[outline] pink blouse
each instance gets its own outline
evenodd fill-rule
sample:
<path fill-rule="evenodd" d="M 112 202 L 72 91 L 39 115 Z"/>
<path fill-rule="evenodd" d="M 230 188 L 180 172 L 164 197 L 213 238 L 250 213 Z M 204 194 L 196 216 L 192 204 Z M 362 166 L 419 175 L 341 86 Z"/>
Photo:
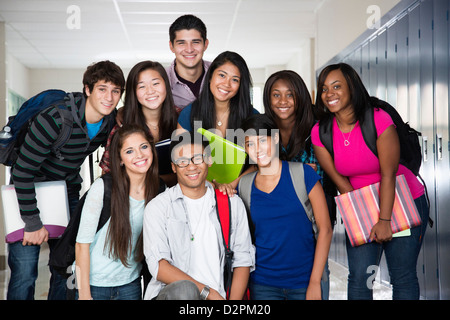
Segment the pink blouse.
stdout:
<path fill-rule="evenodd" d="M 358 121 L 350 133 L 342 133 L 338 127 L 335 117 L 333 120 L 333 135 L 334 161 L 336 169 L 340 174 L 349 178 L 350 183 L 355 190 L 381 181 L 381 171 L 378 158 L 373 154 L 367 146 L 363 138 L 360 126 Z M 424 194 L 424 187 L 415 175 L 408 169 L 404 166 L 400 164 L 396 175 L 404 175 L 411 191 L 414 200 Z M 374 110 L 374 119 L 378 137 L 390 126 L 394 124 L 390 116 L 384 110 Z M 324 147 L 319 136 L 319 127 L 318 123 L 312 129 L 311 137 L 313 144 L 320 147 Z M 350 143 L 346 146 L 343 144 L 346 139 Z"/>

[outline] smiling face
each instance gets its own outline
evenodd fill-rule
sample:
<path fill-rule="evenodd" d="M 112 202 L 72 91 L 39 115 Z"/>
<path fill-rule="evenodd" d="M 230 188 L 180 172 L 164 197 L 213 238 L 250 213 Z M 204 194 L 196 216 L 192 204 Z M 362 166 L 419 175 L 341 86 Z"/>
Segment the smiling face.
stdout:
<path fill-rule="evenodd" d="M 96 123 L 100 121 L 103 117 L 110 114 L 116 107 L 121 97 L 121 93 L 122 91 L 120 87 L 110 82 L 107 82 L 103 80 L 99 80 L 94 86 L 91 92 L 86 84 L 85 91 L 87 96 L 86 103 L 86 121 L 89 123 Z"/>
<path fill-rule="evenodd" d="M 146 139 L 143 134 L 139 133 L 133 133 L 124 139 L 122 146 L 120 150 L 121 165 L 125 166 L 128 175 L 137 174 L 146 174 L 151 165 L 153 161 L 153 155 L 151 149 L 150 143 Z"/>
<path fill-rule="evenodd" d="M 216 102 L 227 102 L 236 95 L 239 90 L 240 85 L 240 81 L 241 75 L 239 69 L 235 65 L 230 62 L 227 62 L 215 69 L 212 75 L 210 82 L 210 90 Z"/>
<path fill-rule="evenodd" d="M 173 157 L 172 168 L 174 173 L 176 173 L 178 182 L 184 194 L 192 198 L 197 198 L 197 196 L 203 196 L 205 188 L 205 181 L 208 173 L 209 161 L 204 159 L 200 164 L 195 164 L 190 160 L 194 157 L 199 157 L 204 154 L 204 150 L 202 144 L 185 144 L 177 147 L 173 150 Z M 181 159 L 188 161 L 188 166 L 181 168 L 175 164 Z"/>
<path fill-rule="evenodd" d="M 188 69 L 197 68 L 202 61 L 203 55 L 206 50 L 208 46 L 208 40 L 204 41 L 199 31 L 195 29 L 184 29 L 175 32 L 175 37 L 174 41 L 169 43 L 170 49 L 175 55 L 176 59 L 177 65 Z"/>
<path fill-rule="evenodd" d="M 257 164 L 259 168 L 269 167 L 271 165 L 272 161 L 277 155 L 277 146 L 279 139 L 279 135 L 275 134 L 273 138 L 270 136 L 263 135 L 259 136 L 245 136 L 245 149 L 253 163 Z"/>
<path fill-rule="evenodd" d="M 280 79 L 275 81 L 271 89 L 270 94 L 270 100 L 271 108 L 275 115 L 281 120 L 295 120 L 296 111 L 294 93 L 289 86 L 289 84 L 285 79 Z"/>
<path fill-rule="evenodd" d="M 160 108 L 164 101 L 166 97 L 166 88 L 165 83 L 159 72 L 151 69 L 147 69 L 139 73 L 138 82 L 136 88 L 136 94 L 138 101 L 142 106 L 143 108 L 147 108 L 153 110 Z"/>
<path fill-rule="evenodd" d="M 331 113 L 336 113 L 344 111 L 352 111 L 352 108 L 350 90 L 347 82 L 342 72 L 338 69 L 330 72 L 326 78 L 322 88 L 321 98 L 324 104 L 328 109 Z"/>

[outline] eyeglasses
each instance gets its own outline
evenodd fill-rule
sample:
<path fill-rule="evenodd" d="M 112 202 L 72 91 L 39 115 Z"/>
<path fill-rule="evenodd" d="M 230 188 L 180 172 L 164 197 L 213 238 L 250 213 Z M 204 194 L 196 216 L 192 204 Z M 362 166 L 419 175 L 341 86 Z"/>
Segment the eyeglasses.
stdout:
<path fill-rule="evenodd" d="M 184 168 L 188 166 L 191 161 L 194 165 L 199 165 L 203 163 L 204 161 L 205 154 L 197 154 L 190 158 L 182 157 L 173 161 L 179 168 Z"/>

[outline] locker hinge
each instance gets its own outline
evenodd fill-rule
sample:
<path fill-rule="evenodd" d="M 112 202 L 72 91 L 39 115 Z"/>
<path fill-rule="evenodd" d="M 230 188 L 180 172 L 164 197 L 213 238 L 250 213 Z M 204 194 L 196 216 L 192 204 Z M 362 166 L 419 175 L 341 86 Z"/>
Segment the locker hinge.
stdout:
<path fill-rule="evenodd" d="M 409 46 L 409 37 L 406 37 L 406 46 Z"/>
<path fill-rule="evenodd" d="M 420 40 L 421 36 L 421 31 L 422 30 L 418 29 L 418 37 Z"/>
<path fill-rule="evenodd" d="M 434 29 L 434 20 L 432 20 L 431 27 L 433 31 Z"/>
<path fill-rule="evenodd" d="M 397 48 L 397 44 L 395 44 L 395 50 L 396 54 L 398 49 Z"/>

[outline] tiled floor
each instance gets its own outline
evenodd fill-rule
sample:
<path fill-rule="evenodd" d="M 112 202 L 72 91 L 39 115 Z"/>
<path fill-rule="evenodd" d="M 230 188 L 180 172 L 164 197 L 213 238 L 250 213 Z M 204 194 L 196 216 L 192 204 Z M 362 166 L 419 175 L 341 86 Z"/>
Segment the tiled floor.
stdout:
<path fill-rule="evenodd" d="M 329 261 L 330 273 L 330 300 L 347 300 L 347 294 L 346 289 L 347 285 L 347 275 L 348 273 L 347 268 L 331 260 Z M 49 273 L 47 264 L 48 260 L 48 247 L 44 244 L 41 252 L 39 266 L 39 276 L 36 285 L 35 300 L 45 300 L 47 297 L 49 281 Z M 383 284 L 378 281 L 375 281 L 374 290 L 374 299 L 379 300 L 389 300 L 392 296 L 392 291 L 388 285 Z M 6 295 L 9 276 L 9 270 L 2 270 L 0 273 L 0 300 L 6 299 Z"/>

